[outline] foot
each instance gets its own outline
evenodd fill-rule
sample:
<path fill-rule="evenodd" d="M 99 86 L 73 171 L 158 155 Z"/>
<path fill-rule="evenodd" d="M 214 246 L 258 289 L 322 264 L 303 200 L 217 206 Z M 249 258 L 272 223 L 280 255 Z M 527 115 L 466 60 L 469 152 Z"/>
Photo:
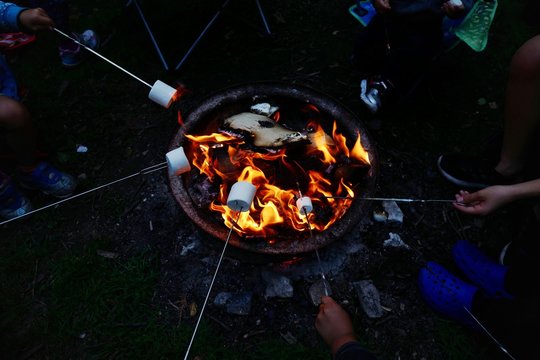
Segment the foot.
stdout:
<path fill-rule="evenodd" d="M 455 276 L 442 266 L 434 262 L 428 262 L 425 268 L 421 268 L 418 279 L 420 291 L 428 305 L 441 314 L 472 328 L 477 328 L 477 324 L 466 310 L 471 311 L 474 296 L 479 290 L 476 286 L 466 283 Z"/>
<path fill-rule="evenodd" d="M 65 198 L 69 196 L 74 192 L 76 185 L 76 181 L 72 176 L 57 169 L 45 162 L 40 162 L 34 170 L 30 172 L 26 172 L 20 171 L 18 178 L 22 187 L 30 189 L 39 190 L 46 194 L 60 198 Z"/>
<path fill-rule="evenodd" d="M 379 112 L 382 106 L 383 99 L 388 96 L 388 93 L 391 92 L 392 88 L 391 84 L 387 80 L 372 78 L 361 79 L 360 90 L 360 99 L 362 102 L 372 114 Z"/>
<path fill-rule="evenodd" d="M 488 296 L 494 298 L 505 298 L 509 299 L 513 297 L 505 289 L 504 283 L 508 267 L 499 264 L 487 256 L 477 247 L 471 243 L 465 240 L 460 240 L 453 246 L 452 253 L 455 263 L 469 280 L 483 289 Z"/>
<path fill-rule="evenodd" d="M 32 205 L 25 195 L 17 188 L 11 179 L 7 177 L 3 177 L 3 181 L 0 177 L 0 217 L 7 220 L 21 216 L 31 211 L 32 209 Z"/>
<path fill-rule="evenodd" d="M 76 43 L 70 43 L 70 44 L 59 47 L 61 62 L 64 67 L 71 68 L 76 66 L 80 64 L 84 59 L 87 53 L 83 47 Z M 81 34 L 72 33 L 73 38 L 80 42 L 82 44 L 93 50 L 98 50 L 100 43 L 99 38 L 96 32 L 92 30 L 86 30 Z"/>
<path fill-rule="evenodd" d="M 510 184 L 514 182 L 512 178 L 506 177 L 495 171 L 495 166 L 488 161 L 466 156 L 461 154 L 449 154 L 440 156 L 437 163 L 440 173 L 449 181 L 458 186 L 466 188 L 474 188 L 479 189 L 494 185 L 501 185 Z"/>

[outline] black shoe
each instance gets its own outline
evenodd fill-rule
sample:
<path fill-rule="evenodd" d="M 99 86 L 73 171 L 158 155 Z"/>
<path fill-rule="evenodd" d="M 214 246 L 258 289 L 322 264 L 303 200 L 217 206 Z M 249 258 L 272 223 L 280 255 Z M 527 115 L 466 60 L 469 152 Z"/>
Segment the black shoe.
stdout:
<path fill-rule="evenodd" d="M 443 177 L 454 184 L 466 188 L 474 188 L 479 189 L 494 185 L 505 185 L 514 183 L 513 179 L 505 177 L 494 170 L 496 165 L 491 162 L 459 154 L 450 154 L 446 155 L 441 155 L 438 160 L 438 168 Z"/>

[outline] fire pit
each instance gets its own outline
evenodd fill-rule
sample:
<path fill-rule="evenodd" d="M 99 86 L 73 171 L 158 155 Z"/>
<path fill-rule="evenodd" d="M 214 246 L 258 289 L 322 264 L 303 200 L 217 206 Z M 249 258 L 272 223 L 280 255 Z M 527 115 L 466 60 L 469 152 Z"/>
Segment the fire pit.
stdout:
<path fill-rule="evenodd" d="M 230 244 L 242 250 L 269 255 L 300 255 L 328 245 L 341 237 L 367 213 L 368 202 L 360 200 L 332 199 L 325 196 L 373 196 L 378 173 L 378 160 L 374 145 L 361 121 L 342 105 L 328 96 L 304 86 L 265 82 L 227 88 L 204 99 L 185 116 L 185 123 L 174 136 L 169 146 L 170 150 L 183 146 L 190 161 L 194 166 L 190 173 L 180 177 L 169 174 L 170 186 L 177 201 L 193 222 L 210 235 L 222 240 L 227 238 L 233 217 L 223 202 L 231 185 L 228 181 L 245 180 L 258 185 L 260 198 L 253 204 L 262 211 L 253 218 L 248 213 L 237 222 L 243 227 L 236 227 L 230 239 Z M 302 192 L 313 199 L 314 212 L 306 216 L 298 213 L 295 202 Z M 263 203 L 270 192 L 275 197 L 281 197 L 282 203 L 276 207 L 272 202 Z M 270 177 L 278 186 L 260 183 Z M 260 115 L 259 104 L 266 104 L 266 114 Z M 261 128 L 262 136 L 254 133 L 253 123 Z M 330 148 L 331 152 L 318 147 L 320 143 Z M 250 155 L 248 166 L 244 162 L 246 154 Z M 314 229 L 311 237 L 308 226 Z"/>

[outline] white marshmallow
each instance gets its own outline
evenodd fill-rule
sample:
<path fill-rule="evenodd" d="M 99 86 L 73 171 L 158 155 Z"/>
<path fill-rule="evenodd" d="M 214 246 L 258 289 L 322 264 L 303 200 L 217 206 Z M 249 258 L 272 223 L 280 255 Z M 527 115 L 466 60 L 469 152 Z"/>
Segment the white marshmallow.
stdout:
<path fill-rule="evenodd" d="M 189 162 L 182 147 L 180 147 L 167 153 L 166 156 L 167 163 L 168 165 L 169 173 L 176 175 L 180 175 L 191 170 L 191 167 Z"/>
<path fill-rule="evenodd" d="M 177 92 L 177 90 L 161 81 L 157 80 L 152 87 L 148 96 L 149 99 L 166 108 L 169 108 L 172 103 Z"/>
<path fill-rule="evenodd" d="M 231 210 L 236 211 L 240 211 L 244 212 L 249 211 L 252 202 L 256 192 L 256 187 L 252 184 L 248 182 L 243 181 L 239 181 L 234 184 L 231 188 L 227 201 L 227 205 Z"/>
<path fill-rule="evenodd" d="M 297 198 L 296 205 L 302 215 L 305 215 L 309 213 L 313 210 L 312 200 L 308 197 L 302 197 L 298 199 Z"/>

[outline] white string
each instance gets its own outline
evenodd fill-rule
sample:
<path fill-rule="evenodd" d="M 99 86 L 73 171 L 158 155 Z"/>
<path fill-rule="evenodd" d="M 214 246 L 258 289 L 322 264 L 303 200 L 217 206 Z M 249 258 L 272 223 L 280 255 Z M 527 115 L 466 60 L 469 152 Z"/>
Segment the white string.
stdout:
<path fill-rule="evenodd" d="M 187 360 L 190 351 L 198 329 L 201 320 L 206 306 L 215 280 L 217 276 L 221 264 L 234 227 L 234 224 L 238 222 L 241 213 L 244 208 L 239 209 L 237 217 L 235 221 L 231 226 L 224 246 L 222 251 L 214 274 L 203 304 L 193 333 L 185 355 L 184 360 Z"/>
<path fill-rule="evenodd" d="M 139 175 L 144 175 L 149 174 L 153 172 L 161 170 L 167 167 L 166 162 L 156 164 L 146 168 L 138 172 L 119 179 L 110 182 L 92 189 L 83 192 L 69 197 L 48 205 L 42 207 L 28 212 L 24 214 L 17 217 L 13 218 L 0 222 L 0 226 L 36 213 L 72 200 L 82 196 L 101 189 L 112 185 L 129 179 Z"/>
<path fill-rule="evenodd" d="M 71 37 L 57 28 L 53 28 L 53 30 L 71 40 L 83 47 L 90 52 L 97 56 L 116 67 L 134 78 L 150 88 L 152 88 L 152 86 L 148 83 L 143 80 L 130 72 L 113 62 L 100 54 L 79 41 Z"/>

